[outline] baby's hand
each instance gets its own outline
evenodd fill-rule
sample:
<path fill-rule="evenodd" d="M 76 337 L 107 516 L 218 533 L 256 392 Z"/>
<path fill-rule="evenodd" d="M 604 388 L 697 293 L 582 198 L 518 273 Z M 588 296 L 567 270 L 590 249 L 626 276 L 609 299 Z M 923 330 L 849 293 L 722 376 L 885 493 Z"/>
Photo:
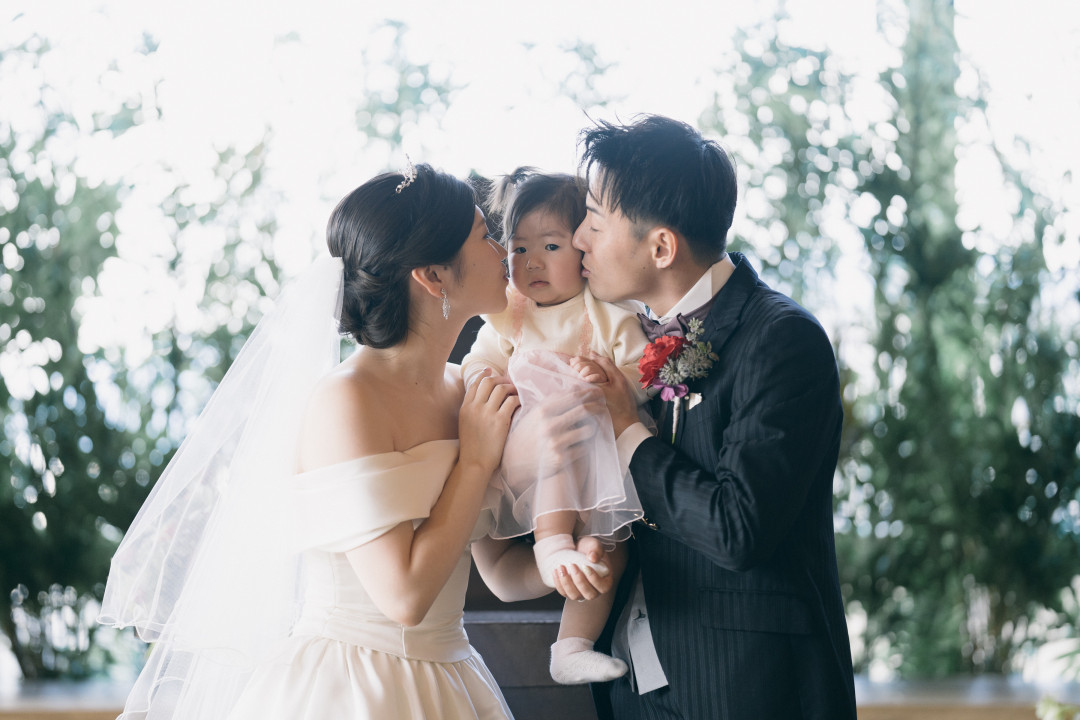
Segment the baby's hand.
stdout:
<path fill-rule="evenodd" d="M 570 359 L 569 363 L 579 374 L 583 381 L 596 384 L 607 382 L 608 377 L 604 370 L 594 360 L 577 356 Z"/>
<path fill-rule="evenodd" d="M 469 375 L 464 378 L 465 389 L 467 389 L 478 382 L 483 378 L 489 376 L 498 382 L 513 383 L 506 374 L 493 367 L 477 366 L 473 370 Z"/>

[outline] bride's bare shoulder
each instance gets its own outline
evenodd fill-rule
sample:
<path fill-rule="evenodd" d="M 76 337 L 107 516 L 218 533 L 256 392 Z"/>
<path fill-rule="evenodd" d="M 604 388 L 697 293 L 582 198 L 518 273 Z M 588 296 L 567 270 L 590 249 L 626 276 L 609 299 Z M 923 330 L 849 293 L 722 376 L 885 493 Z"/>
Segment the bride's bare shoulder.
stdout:
<path fill-rule="evenodd" d="M 302 469 L 309 470 L 355 458 L 393 451 L 394 443 L 390 427 L 382 418 L 386 400 L 382 395 L 380 388 L 362 365 L 344 363 L 319 381 L 310 397 L 301 429 L 300 464 Z"/>

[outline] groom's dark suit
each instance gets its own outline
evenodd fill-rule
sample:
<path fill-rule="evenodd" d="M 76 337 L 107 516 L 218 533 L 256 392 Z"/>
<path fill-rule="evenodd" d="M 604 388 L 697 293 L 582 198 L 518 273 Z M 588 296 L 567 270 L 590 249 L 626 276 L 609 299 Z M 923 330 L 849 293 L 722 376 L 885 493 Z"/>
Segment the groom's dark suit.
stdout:
<path fill-rule="evenodd" d="M 834 546 L 832 490 L 843 416 L 834 351 L 816 319 L 787 297 L 766 287 L 742 255 L 731 253 L 736 270 L 716 296 L 705 322 L 703 337 L 719 356 L 707 377 L 689 384 L 702 401 L 682 413 L 674 443 L 670 442 L 672 407 L 655 400 L 661 425 L 658 437 L 642 441 L 629 465 L 649 524 L 634 524 L 636 564 L 640 569 L 652 635 L 669 687 L 637 697 L 625 678 L 594 687 L 600 718 L 609 717 L 611 700 L 615 719 L 669 717 L 659 707 L 676 710 L 678 717 L 705 720 L 791 720 L 795 718 L 845 720 L 856 715 L 849 642 L 837 574 Z M 606 650 L 635 572 L 626 573 L 599 649 Z"/>

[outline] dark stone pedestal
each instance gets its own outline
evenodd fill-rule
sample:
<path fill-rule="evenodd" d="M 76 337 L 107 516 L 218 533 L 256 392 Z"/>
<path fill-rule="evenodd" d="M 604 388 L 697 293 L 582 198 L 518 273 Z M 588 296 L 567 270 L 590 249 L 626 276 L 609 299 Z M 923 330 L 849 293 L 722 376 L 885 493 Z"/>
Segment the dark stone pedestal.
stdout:
<path fill-rule="evenodd" d="M 572 686 L 559 685 L 551 679 L 548 669 L 550 645 L 556 640 L 560 611 L 492 610 L 467 612 L 465 618 L 466 629 L 471 643 L 479 652 L 500 686 L 517 720 L 596 720 L 588 685 Z"/>

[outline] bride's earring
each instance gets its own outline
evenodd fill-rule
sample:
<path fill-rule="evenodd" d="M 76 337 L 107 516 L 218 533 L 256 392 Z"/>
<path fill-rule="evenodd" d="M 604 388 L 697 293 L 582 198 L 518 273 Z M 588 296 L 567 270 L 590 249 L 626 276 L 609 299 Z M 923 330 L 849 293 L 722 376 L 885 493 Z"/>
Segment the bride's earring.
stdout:
<path fill-rule="evenodd" d="M 450 309 L 450 303 L 445 289 L 441 289 L 442 299 L 442 304 L 441 309 L 443 318 L 447 320 L 449 319 Z"/>

